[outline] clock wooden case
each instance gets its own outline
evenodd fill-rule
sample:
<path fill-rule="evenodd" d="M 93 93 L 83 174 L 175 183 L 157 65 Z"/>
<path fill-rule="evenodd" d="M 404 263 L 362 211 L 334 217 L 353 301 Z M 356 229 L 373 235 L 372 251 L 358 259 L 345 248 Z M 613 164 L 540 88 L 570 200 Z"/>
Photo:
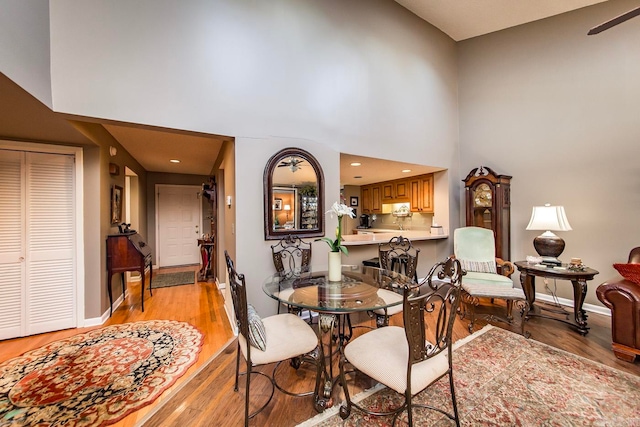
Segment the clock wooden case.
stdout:
<path fill-rule="evenodd" d="M 491 169 L 485 166 L 472 170 L 463 181 L 465 185 L 466 217 L 466 225 L 486 228 L 494 231 L 496 247 L 496 257 L 506 260 L 510 260 L 510 184 L 511 176 L 497 174 Z"/>

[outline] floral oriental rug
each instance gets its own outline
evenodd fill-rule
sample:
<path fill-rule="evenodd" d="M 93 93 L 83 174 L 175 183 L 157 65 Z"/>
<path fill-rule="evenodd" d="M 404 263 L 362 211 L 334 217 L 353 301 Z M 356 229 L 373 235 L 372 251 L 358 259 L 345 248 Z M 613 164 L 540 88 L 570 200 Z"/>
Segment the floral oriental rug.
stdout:
<path fill-rule="evenodd" d="M 640 377 L 611 368 L 501 329 L 489 326 L 483 329 L 455 348 L 453 356 L 455 387 L 461 426 L 606 426 L 625 427 L 640 426 Z M 344 422 L 337 413 L 337 408 L 331 408 L 328 414 L 320 414 L 298 426 L 390 426 L 392 418 L 368 416 L 354 409 Z M 380 386 L 365 394 L 359 404 L 374 410 L 384 411 L 400 406 L 402 399 L 394 392 Z M 414 402 L 428 402 L 433 405 L 452 412 L 448 378 L 444 377 L 414 398 Z M 434 411 L 414 409 L 414 426 L 452 426 L 454 422 Z M 401 418 L 397 425 L 406 425 L 406 411 Z"/>
<path fill-rule="evenodd" d="M 100 426 L 112 424 L 134 411 L 152 402 L 178 379 L 197 360 L 202 344 L 202 334 L 192 325 L 183 322 L 158 320 L 129 323 L 102 328 L 51 343 L 0 364 L 0 426 Z"/>

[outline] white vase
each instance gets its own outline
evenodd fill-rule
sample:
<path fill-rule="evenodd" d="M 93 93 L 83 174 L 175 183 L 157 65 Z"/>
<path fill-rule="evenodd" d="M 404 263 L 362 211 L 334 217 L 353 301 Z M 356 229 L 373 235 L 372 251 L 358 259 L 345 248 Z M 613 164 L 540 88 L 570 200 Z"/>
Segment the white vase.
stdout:
<path fill-rule="evenodd" d="M 341 252 L 328 252 L 328 262 L 329 282 L 340 282 L 342 278 Z"/>

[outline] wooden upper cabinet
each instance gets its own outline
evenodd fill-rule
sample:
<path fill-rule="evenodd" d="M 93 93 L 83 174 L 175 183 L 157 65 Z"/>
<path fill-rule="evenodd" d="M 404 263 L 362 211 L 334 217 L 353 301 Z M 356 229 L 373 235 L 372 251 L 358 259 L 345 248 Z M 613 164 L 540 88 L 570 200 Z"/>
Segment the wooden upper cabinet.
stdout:
<path fill-rule="evenodd" d="M 367 214 L 382 213 L 382 188 L 381 184 L 372 184 L 372 185 L 361 186 L 361 199 L 362 213 Z"/>
<path fill-rule="evenodd" d="M 434 181 L 433 174 L 425 174 L 405 179 L 401 179 L 362 186 L 361 188 L 362 212 L 366 214 L 382 213 L 382 204 L 399 203 L 410 203 L 410 208 L 412 212 L 433 213 L 434 209 L 433 197 L 434 185 Z"/>
<path fill-rule="evenodd" d="M 410 205 L 411 212 L 430 213 L 434 213 L 434 207 L 433 197 L 434 189 L 434 178 L 432 173 L 415 177 L 409 179 Z"/>
<path fill-rule="evenodd" d="M 382 213 L 382 189 L 381 185 L 377 184 L 373 184 L 371 187 L 371 213 Z"/>
<path fill-rule="evenodd" d="M 395 186 L 394 181 L 386 181 L 388 182 L 383 182 L 381 185 L 381 196 L 383 203 L 391 203 L 395 198 Z"/>
<path fill-rule="evenodd" d="M 409 183 L 407 179 L 398 180 L 394 181 L 395 197 L 397 200 L 401 201 L 405 200 L 410 201 L 410 192 Z"/>
<path fill-rule="evenodd" d="M 395 203 L 408 202 L 410 198 L 409 191 L 409 185 L 407 179 L 401 179 L 399 180 L 387 181 L 381 183 L 381 193 L 382 203 Z"/>
<path fill-rule="evenodd" d="M 371 187 L 372 186 L 368 185 L 366 186 L 362 186 L 361 189 L 361 200 L 362 212 L 366 214 L 368 214 L 372 213 L 372 200 Z"/>

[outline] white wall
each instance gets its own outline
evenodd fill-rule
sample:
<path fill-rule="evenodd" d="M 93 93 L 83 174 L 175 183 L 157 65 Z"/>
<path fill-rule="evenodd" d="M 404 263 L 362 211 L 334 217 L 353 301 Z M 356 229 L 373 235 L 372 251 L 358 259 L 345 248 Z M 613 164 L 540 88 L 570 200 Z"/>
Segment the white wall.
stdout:
<path fill-rule="evenodd" d="M 640 244 L 640 166 L 638 162 L 640 155 L 640 19 L 635 19 L 595 36 L 586 36 L 589 28 L 636 6 L 638 1 L 610 1 L 598 5 L 460 43 L 460 112 L 461 168 L 464 173 L 483 164 L 501 174 L 512 175 L 512 259 L 517 260 L 536 254 L 531 241 L 541 232 L 525 231 L 533 206 L 547 203 L 564 205 L 573 231 L 557 233 L 567 242 L 561 260 L 578 257 L 601 273 L 589 285 L 587 303 L 600 304 L 594 295 L 597 285 L 616 274 L 611 263 L 626 262 L 630 249 Z M 558 294 L 572 300 L 571 286 L 558 282 Z M 540 283 L 536 291 L 545 292 Z"/>
<path fill-rule="evenodd" d="M 362 152 L 365 144 L 368 155 L 403 160 L 424 160 L 431 164 L 448 167 L 457 135 L 457 86 L 454 42 L 438 30 L 389 0 L 361 0 L 345 2 L 338 0 L 272 0 L 266 3 L 246 0 L 195 0 L 158 3 L 154 0 L 98 2 L 57 1 L 51 4 L 52 73 L 55 111 L 234 136 L 262 137 L 271 135 L 312 139 L 346 152 Z M 400 141 L 407 152 L 389 149 Z"/>
<path fill-rule="evenodd" d="M 22 87 L 43 103 L 51 108 L 52 104 L 50 66 L 49 33 L 49 0 L 0 0 L 0 71 Z"/>
<path fill-rule="evenodd" d="M 450 168 L 448 178 L 453 191 L 459 187 L 456 45 L 450 38 L 390 0 L 271 0 L 267 3 L 245 0 L 195 0 L 157 3 L 153 0 L 98 2 L 56 1 L 51 6 L 52 71 L 55 111 L 236 137 L 236 264 L 240 272 L 250 273 L 250 282 L 259 287 L 264 273 L 272 271 L 269 244 L 263 240 L 262 197 L 262 172 L 268 158 L 295 140 L 319 158 L 325 174 L 328 207 L 339 195 L 339 151 Z M 453 228 L 458 222 L 459 210 L 454 197 L 444 209 Z M 270 301 L 252 302 L 265 308 Z M 326 229 L 334 227 L 328 219 Z"/>
<path fill-rule="evenodd" d="M 324 179 L 324 200 L 325 212 L 334 202 L 339 200 L 340 192 L 339 174 L 329 172 L 339 170 L 339 153 L 327 146 L 313 141 L 290 138 L 267 138 L 263 139 L 245 138 L 236 138 L 236 193 L 234 198 L 236 202 L 236 267 L 238 271 L 245 274 L 249 301 L 261 313 L 274 312 L 277 307 L 276 301 L 267 297 L 262 290 L 262 284 L 267 276 L 275 273 L 270 246 L 278 241 L 264 241 L 263 175 L 267 160 L 279 150 L 289 147 L 299 147 L 314 156 L 323 169 Z M 312 266 L 326 266 L 329 247 L 325 242 L 312 242 Z M 336 230 L 337 219 L 325 214 L 325 232 L 331 234 L 330 230 Z M 259 165 L 255 167 L 247 167 L 248 164 Z"/>

